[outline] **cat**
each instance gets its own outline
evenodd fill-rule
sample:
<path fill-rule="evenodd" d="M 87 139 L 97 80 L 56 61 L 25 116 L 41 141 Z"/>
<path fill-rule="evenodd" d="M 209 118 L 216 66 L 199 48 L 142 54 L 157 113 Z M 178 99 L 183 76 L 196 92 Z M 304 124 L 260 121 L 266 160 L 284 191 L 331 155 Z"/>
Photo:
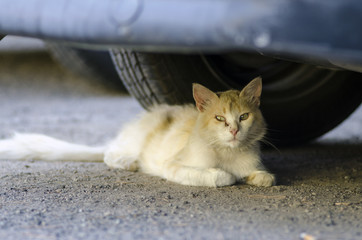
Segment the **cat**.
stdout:
<path fill-rule="evenodd" d="M 264 136 L 266 131 L 266 124 L 259 109 L 262 86 L 262 81 L 259 77 L 252 80 L 242 91 L 232 90 L 216 93 L 199 84 L 193 83 L 193 95 L 196 105 L 183 105 L 178 106 L 162 105 L 154 106 L 150 111 L 143 114 L 140 119 L 125 126 L 114 140 L 103 147 L 91 147 L 69 143 L 39 134 L 15 134 L 11 139 L 0 140 L 0 158 L 22 160 L 28 159 L 54 161 L 60 160 L 73 161 L 104 161 L 108 166 L 133 171 L 138 171 L 163 178 L 183 185 L 217 187 L 231 185 L 241 180 L 251 185 L 268 187 L 275 184 L 275 176 L 268 172 L 261 162 L 259 142 Z"/>

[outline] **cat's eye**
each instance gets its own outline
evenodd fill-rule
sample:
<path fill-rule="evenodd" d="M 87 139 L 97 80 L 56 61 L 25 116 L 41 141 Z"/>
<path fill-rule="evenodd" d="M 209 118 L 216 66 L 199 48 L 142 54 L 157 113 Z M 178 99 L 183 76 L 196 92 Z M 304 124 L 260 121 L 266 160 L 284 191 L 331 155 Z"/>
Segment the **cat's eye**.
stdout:
<path fill-rule="evenodd" d="M 249 113 L 245 113 L 241 115 L 239 119 L 241 121 L 247 120 L 249 117 Z"/>
<path fill-rule="evenodd" d="M 225 117 L 217 115 L 215 116 L 216 120 L 217 120 L 221 122 L 225 122 L 226 118 L 225 120 Z"/>

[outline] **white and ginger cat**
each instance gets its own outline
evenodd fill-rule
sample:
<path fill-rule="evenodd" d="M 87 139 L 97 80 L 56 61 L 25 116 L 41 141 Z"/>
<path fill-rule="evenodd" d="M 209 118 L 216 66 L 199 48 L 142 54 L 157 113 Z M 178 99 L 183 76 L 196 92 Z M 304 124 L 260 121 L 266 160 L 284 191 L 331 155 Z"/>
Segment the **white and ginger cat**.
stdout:
<path fill-rule="evenodd" d="M 216 93 L 199 84 L 193 84 L 193 94 L 196 105 L 175 106 L 163 105 L 156 106 L 146 113 L 138 120 L 127 125 L 114 140 L 104 147 L 91 147 L 69 143 L 38 134 L 15 134 L 13 138 L 0 141 L 0 158 L 22 160 L 28 159 L 54 161 L 104 161 L 108 166 L 133 171 L 139 171 L 185 185 L 200 186 L 211 186 L 215 187 L 231 185 L 238 181 L 244 180 L 249 184 L 259 186 L 270 186 L 275 184 L 274 174 L 269 174 L 261 162 L 259 144 L 265 133 L 265 122 L 259 109 L 262 86 L 261 78 L 255 78 L 242 91 L 232 90 Z"/>

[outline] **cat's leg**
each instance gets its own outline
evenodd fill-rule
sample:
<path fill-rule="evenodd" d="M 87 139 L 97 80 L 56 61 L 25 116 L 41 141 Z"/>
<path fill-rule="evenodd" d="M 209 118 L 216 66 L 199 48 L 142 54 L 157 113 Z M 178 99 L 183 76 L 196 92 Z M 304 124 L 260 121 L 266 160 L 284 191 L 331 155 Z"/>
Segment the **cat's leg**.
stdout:
<path fill-rule="evenodd" d="M 268 172 L 261 162 L 261 160 L 258 154 L 250 153 L 244 153 L 240 158 L 236 158 L 234 162 L 230 162 L 222 167 L 222 168 L 236 176 L 238 180 L 245 180 L 246 183 L 251 185 L 267 187 L 275 185 L 276 181 L 274 175 Z"/>
<path fill-rule="evenodd" d="M 164 166 L 163 173 L 163 177 L 170 181 L 171 181 L 185 185 L 198 186 L 202 186 L 217 187 L 226 186 L 234 184 L 236 180 L 235 176 L 223 170 L 216 168 L 208 168 L 204 169 L 186 166 L 174 161 L 169 161 Z"/>
<path fill-rule="evenodd" d="M 115 168 L 119 168 L 131 171 L 137 171 L 139 167 L 138 162 L 139 157 L 145 136 L 141 132 L 136 129 L 131 125 L 124 129 L 107 147 L 104 154 L 104 162 L 109 166 Z"/>
<path fill-rule="evenodd" d="M 127 148 L 127 145 L 123 143 L 117 141 L 113 141 L 107 148 L 104 155 L 104 162 L 110 167 L 115 168 L 119 168 L 131 171 L 137 171 L 138 169 L 138 165 L 137 161 L 138 157 L 137 151 L 131 148 Z"/>
<path fill-rule="evenodd" d="M 264 170 L 255 170 L 257 171 L 253 171 L 246 179 L 246 183 L 251 185 L 267 187 L 275 185 L 276 180 L 274 175 Z"/>

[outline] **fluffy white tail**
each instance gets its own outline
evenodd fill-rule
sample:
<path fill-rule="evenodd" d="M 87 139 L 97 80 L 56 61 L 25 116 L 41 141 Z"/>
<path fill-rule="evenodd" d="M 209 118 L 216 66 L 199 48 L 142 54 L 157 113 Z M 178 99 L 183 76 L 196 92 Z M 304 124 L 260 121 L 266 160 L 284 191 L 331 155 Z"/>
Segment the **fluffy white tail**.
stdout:
<path fill-rule="evenodd" d="M 25 160 L 30 159 L 48 161 L 84 161 L 95 162 L 103 161 L 104 151 L 105 147 L 92 147 L 70 143 L 39 134 L 21 134 L 17 133 L 10 139 L 0 140 L 0 159 L 19 160 Z"/>

